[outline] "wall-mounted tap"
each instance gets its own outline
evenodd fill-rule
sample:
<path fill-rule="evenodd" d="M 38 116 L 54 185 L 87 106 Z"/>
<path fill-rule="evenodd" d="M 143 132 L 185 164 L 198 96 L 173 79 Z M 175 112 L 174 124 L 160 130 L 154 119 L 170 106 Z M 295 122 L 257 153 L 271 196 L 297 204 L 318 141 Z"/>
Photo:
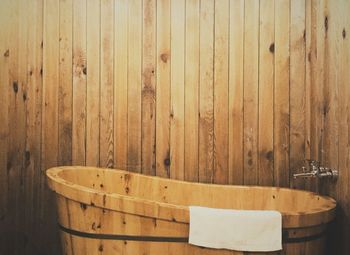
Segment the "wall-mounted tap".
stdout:
<path fill-rule="evenodd" d="M 302 173 L 293 174 L 294 179 L 299 178 L 325 178 L 327 177 L 332 179 L 335 180 L 338 178 L 338 170 L 329 168 L 327 167 L 320 166 L 319 162 L 315 160 L 305 160 L 305 166 L 302 167 Z"/>

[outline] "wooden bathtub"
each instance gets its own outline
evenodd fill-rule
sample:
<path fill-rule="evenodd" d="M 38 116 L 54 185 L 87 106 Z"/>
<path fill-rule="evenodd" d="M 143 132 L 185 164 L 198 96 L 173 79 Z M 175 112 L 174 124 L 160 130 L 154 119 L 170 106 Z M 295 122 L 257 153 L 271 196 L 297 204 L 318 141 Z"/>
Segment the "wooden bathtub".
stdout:
<path fill-rule="evenodd" d="M 47 170 L 49 187 L 57 193 L 58 222 L 60 227 L 64 254 L 75 255 L 100 254 L 157 255 L 183 255 L 196 254 L 200 255 L 219 254 L 249 254 L 245 252 L 209 249 L 193 246 L 187 243 L 189 228 L 189 214 L 188 205 L 198 205 L 219 208 L 278 210 L 283 214 L 283 251 L 263 254 L 289 254 L 320 255 L 325 254 L 327 223 L 334 219 L 336 203 L 333 199 L 308 192 L 281 188 L 263 187 L 214 185 L 191 183 L 141 175 L 124 171 L 86 167 L 58 167 Z"/>

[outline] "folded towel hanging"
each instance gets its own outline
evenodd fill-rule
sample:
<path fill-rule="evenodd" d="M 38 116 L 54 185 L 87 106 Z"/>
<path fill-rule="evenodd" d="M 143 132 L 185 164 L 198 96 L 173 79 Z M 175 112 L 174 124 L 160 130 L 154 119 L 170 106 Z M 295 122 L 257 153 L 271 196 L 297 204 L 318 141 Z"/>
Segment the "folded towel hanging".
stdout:
<path fill-rule="evenodd" d="M 223 249 L 227 249 L 239 251 L 258 252 L 262 252 L 277 251 L 282 249 L 282 217 L 281 213 L 274 211 L 242 210 L 218 209 L 195 206 L 190 206 L 190 224 L 189 243 L 195 245 L 210 248 Z"/>

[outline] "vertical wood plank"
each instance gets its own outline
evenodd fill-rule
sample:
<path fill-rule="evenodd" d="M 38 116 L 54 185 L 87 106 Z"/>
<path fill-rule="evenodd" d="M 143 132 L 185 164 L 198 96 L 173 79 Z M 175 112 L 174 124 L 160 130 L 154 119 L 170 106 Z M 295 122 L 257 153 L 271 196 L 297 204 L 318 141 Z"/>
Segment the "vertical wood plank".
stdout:
<path fill-rule="evenodd" d="M 229 100 L 228 96 L 229 58 L 229 26 L 230 2 L 227 0 L 217 0 L 215 3 L 215 28 L 214 43 L 215 47 L 214 52 L 214 128 L 214 173 L 213 177 L 214 183 L 218 183 L 223 184 L 228 183 L 228 129 L 228 106 Z"/>
<path fill-rule="evenodd" d="M 1 194 L 0 201 L 0 217 L 1 217 L 3 226 L 7 227 L 6 221 L 8 216 L 7 214 L 9 210 L 8 205 L 8 170 L 7 172 L 8 164 L 8 151 L 10 130 L 9 129 L 9 96 L 8 98 L 10 87 L 9 71 L 10 65 L 10 54 L 12 54 L 10 51 L 10 39 L 9 37 L 11 28 L 10 23 L 9 1 L 3 1 L 0 5 L 1 5 L 0 12 L 0 23 L 5 25 L 4 27 L 3 34 L 0 38 L 0 113 L 2 120 L 2 125 L 0 125 L 0 190 Z"/>
<path fill-rule="evenodd" d="M 129 46 L 128 51 L 128 165 L 128 169 L 133 171 L 140 172 L 141 170 L 141 92 L 142 86 L 141 82 L 142 50 L 142 1 L 138 0 L 128 0 L 129 8 L 128 33 L 128 42 Z"/>
<path fill-rule="evenodd" d="M 157 1 L 157 79 L 156 102 L 156 170 L 157 176 L 165 177 L 169 177 L 170 171 L 170 103 L 170 39 L 170 0 Z"/>
<path fill-rule="evenodd" d="M 114 49 L 113 45 L 114 35 L 114 0 L 103 0 L 100 2 L 101 6 L 101 16 L 100 59 L 101 57 L 100 64 L 100 104 L 100 166 L 112 168 L 114 164 L 113 120 L 114 112 L 113 113 L 114 76 L 113 72 L 114 68 Z"/>
<path fill-rule="evenodd" d="M 58 244 L 55 241 L 57 237 L 57 231 L 56 224 L 54 224 L 55 212 L 52 204 L 53 194 L 48 191 L 46 181 L 45 170 L 58 164 L 59 137 L 58 126 L 58 112 L 59 78 L 59 5 L 59 0 L 49 0 L 44 1 L 43 20 L 43 68 L 42 70 L 43 80 L 42 120 L 41 168 L 40 174 L 38 196 L 39 205 L 37 214 L 39 219 L 48 219 L 46 224 L 40 225 L 39 236 L 40 240 L 48 239 L 46 250 Z"/>
<path fill-rule="evenodd" d="M 128 98 L 127 90 L 128 78 L 128 15 L 128 0 L 116 0 L 115 5 L 115 28 L 114 32 L 115 36 L 114 43 L 114 59 L 115 63 L 114 68 L 114 103 L 115 107 L 114 112 L 114 153 L 115 167 L 121 169 L 127 169 L 127 146 L 128 136 L 127 134 L 128 124 L 127 120 L 128 116 L 127 102 Z"/>
<path fill-rule="evenodd" d="M 25 169 L 24 181 L 25 201 L 25 208 L 26 230 L 33 241 L 39 236 L 38 234 L 41 230 L 38 229 L 37 223 L 39 219 L 38 214 L 38 210 L 39 198 L 38 189 L 41 172 L 41 135 L 42 113 L 41 109 L 42 103 L 42 77 L 41 73 L 42 69 L 43 51 L 42 47 L 43 33 L 43 0 L 35 0 L 28 6 L 26 10 L 28 17 L 28 26 L 29 30 L 27 36 L 28 38 L 26 51 L 27 55 L 27 74 L 26 105 L 26 147 L 24 163 Z M 27 246 L 29 252 L 36 252 L 30 249 L 31 245 Z"/>
<path fill-rule="evenodd" d="M 305 157 L 307 159 L 316 159 L 315 137 L 313 122 L 315 109 L 316 105 L 314 105 L 315 101 L 313 96 L 314 94 L 314 85 L 316 81 L 317 46 L 317 5 L 316 1 L 306 1 L 306 5 L 305 9 L 306 13 L 305 23 L 306 37 L 306 64 L 305 83 L 306 111 L 305 121 L 307 124 L 306 131 L 307 133 Z M 315 191 L 317 185 L 317 181 L 313 180 L 306 180 L 305 183 L 305 189 Z M 297 187 L 302 187 L 304 184 L 302 183 L 297 183 Z"/>
<path fill-rule="evenodd" d="M 185 156 L 184 168 L 185 170 L 185 180 L 192 181 L 198 181 L 199 176 L 198 175 L 198 124 L 199 100 L 199 67 L 200 63 L 199 56 L 199 16 L 200 0 L 186 0 L 186 19 L 185 23 L 186 27 L 185 38 L 185 93 L 185 136 L 184 140 L 185 146 L 184 150 Z"/>
<path fill-rule="evenodd" d="M 184 74 L 185 68 L 185 0 L 177 0 L 175 1 L 171 1 L 171 72 L 171 111 L 170 118 L 171 116 L 170 131 L 170 159 L 171 163 L 170 168 L 170 177 L 183 180 L 184 178 L 184 100 L 184 86 L 185 78 Z"/>
<path fill-rule="evenodd" d="M 59 0 L 49 0 L 44 2 L 44 9 L 43 46 L 43 97 L 42 120 L 42 165 L 41 169 L 47 169 L 57 165 L 58 161 L 58 98 L 59 76 L 59 13 L 56 11 L 59 10 Z M 43 190 L 45 183 L 45 176 L 42 173 L 41 185 Z M 45 213 L 40 216 L 44 217 Z"/>
<path fill-rule="evenodd" d="M 313 63 L 313 78 L 311 86 L 311 107 L 312 105 L 311 114 L 311 133 L 313 134 L 311 138 L 311 157 L 316 160 L 322 160 L 322 154 L 323 128 L 324 123 L 323 114 L 323 99 L 324 77 L 324 62 L 325 42 L 324 38 L 325 36 L 325 32 L 323 6 L 324 0 L 318 1 L 312 1 L 313 14 L 312 21 L 315 28 L 313 36 L 315 38 L 312 47 L 314 48 Z"/>
<path fill-rule="evenodd" d="M 85 165 L 86 161 L 86 87 L 86 76 L 87 72 L 86 59 L 86 0 L 77 0 L 73 2 L 73 101 L 72 106 L 73 104 L 72 143 L 72 165 Z"/>
<path fill-rule="evenodd" d="M 276 186 L 289 186 L 289 124 L 290 120 L 289 115 L 289 101 L 290 97 L 289 92 L 290 87 L 289 84 L 289 42 L 290 34 L 289 36 L 290 13 L 290 1 L 288 0 L 275 1 L 275 79 L 274 102 L 274 154 L 275 152 L 274 161 L 274 178 Z"/>
<path fill-rule="evenodd" d="M 274 59 L 275 41 L 274 34 L 275 36 L 274 21 L 275 21 L 274 10 L 275 1 L 261 1 L 260 8 L 260 20 L 259 63 L 259 131 L 258 140 L 259 148 L 258 146 L 259 153 L 258 157 L 259 163 L 258 181 L 259 185 L 272 186 L 273 184 L 273 155 L 274 157 L 273 148 L 273 107 L 274 99 Z"/>
<path fill-rule="evenodd" d="M 229 171 L 229 184 L 243 184 L 243 172 L 244 168 L 243 153 L 243 99 L 244 83 L 243 79 L 244 67 L 243 63 L 244 55 L 244 32 L 245 28 L 244 21 L 245 0 L 240 0 L 236 1 L 230 1 L 230 37 L 229 76 Z"/>
<path fill-rule="evenodd" d="M 200 73 L 199 116 L 199 182 L 213 182 L 214 158 L 213 145 L 214 147 L 214 117 L 213 94 L 214 86 L 213 88 L 214 76 L 213 70 L 214 66 L 214 1 L 208 0 L 202 0 L 200 7 Z"/>
<path fill-rule="evenodd" d="M 88 0 L 87 3 L 87 71 L 87 81 L 86 110 L 87 108 L 86 117 L 86 165 L 91 166 L 99 166 L 99 158 L 100 152 L 99 148 L 100 130 L 99 122 L 100 108 L 100 17 L 100 0 Z"/>
<path fill-rule="evenodd" d="M 60 31 L 59 48 L 59 88 L 58 107 L 59 143 L 59 152 L 58 160 L 60 165 L 72 165 L 72 96 L 73 98 L 72 83 L 73 72 L 72 65 L 72 39 L 73 3 L 71 0 L 60 0 L 60 8 L 59 12 L 60 16 L 60 22 L 59 27 Z"/>
<path fill-rule="evenodd" d="M 155 175 L 156 170 L 155 159 L 155 131 L 156 110 L 155 106 L 156 86 L 155 80 L 156 72 L 156 10 L 157 0 L 143 0 L 143 31 L 142 70 L 142 104 L 141 108 L 142 112 L 142 122 L 141 126 L 142 130 L 142 173 L 150 175 Z"/>
<path fill-rule="evenodd" d="M 306 38 L 305 23 L 305 0 L 298 0 L 296 1 L 291 1 L 290 42 L 290 170 L 293 172 L 299 172 L 304 164 L 305 152 L 306 128 L 305 115 L 306 111 L 305 104 L 305 65 L 301 63 L 305 63 L 305 42 Z M 299 187 L 303 181 L 299 179 L 293 182 L 293 187 Z"/>
<path fill-rule="evenodd" d="M 259 9 L 260 1 L 248 0 L 245 3 L 245 32 L 244 39 L 245 37 L 244 58 L 244 99 L 244 184 L 257 184 L 258 180 L 258 157 L 257 153 L 258 147 L 258 113 L 259 63 Z"/>
<path fill-rule="evenodd" d="M 350 166 L 350 112 L 350 104 L 349 100 L 350 96 L 350 89 L 349 84 L 350 76 L 349 72 L 350 58 L 350 45 L 349 41 L 350 23 L 350 18 L 348 14 L 350 10 L 350 1 L 343 0 L 337 6 L 337 2 L 330 2 L 331 5 L 335 5 L 336 7 L 332 14 L 329 16 L 338 19 L 334 17 L 339 14 L 338 21 L 335 28 L 336 30 L 335 37 L 341 41 L 337 41 L 339 53 L 338 57 L 339 65 L 339 69 L 334 68 L 332 71 L 339 74 L 338 86 L 339 90 L 338 106 L 339 106 L 339 117 L 338 121 L 339 125 L 338 129 L 339 151 L 338 155 L 339 159 L 339 175 L 338 183 L 331 189 L 335 188 L 334 196 L 336 196 L 339 206 L 337 224 L 340 230 L 335 229 L 338 233 L 334 235 L 335 243 L 333 243 L 334 251 L 339 252 L 339 254 L 346 254 L 350 253 L 350 245 L 348 241 L 350 236 L 349 218 L 350 212 L 350 203 L 349 199 L 350 189 L 349 190 L 350 176 L 349 172 Z"/>
<path fill-rule="evenodd" d="M 311 150 L 310 146 L 311 132 L 310 128 L 311 122 L 311 79 L 312 75 L 311 71 L 312 67 L 311 62 L 312 50 L 313 50 L 311 46 L 312 36 L 312 1 L 305 1 L 305 96 L 304 94 L 305 100 L 305 125 L 306 130 L 305 145 L 305 158 L 310 160 L 311 154 L 310 156 Z"/>
<path fill-rule="evenodd" d="M 340 4 L 336 5 L 326 1 L 324 13 L 326 23 L 324 24 L 325 28 L 325 50 L 324 55 L 325 59 L 324 64 L 325 75 L 324 80 L 324 93 L 323 97 L 324 101 L 323 107 L 324 123 L 324 139 L 322 147 L 324 151 L 323 164 L 330 167 L 338 168 L 339 162 L 339 155 L 338 146 L 339 142 L 338 138 L 339 126 L 339 122 L 340 118 L 344 118 L 339 114 L 338 100 L 339 102 L 339 91 L 342 80 L 340 68 L 341 62 L 340 52 L 341 42 L 343 41 L 342 34 L 343 27 L 342 12 L 342 8 Z M 334 193 L 334 184 L 326 183 L 325 184 L 326 191 Z M 345 8 L 346 3 L 343 3 Z"/>
<path fill-rule="evenodd" d="M 348 219 L 346 215 L 349 215 L 348 199 L 349 185 L 349 177 L 347 169 L 349 161 L 349 144 L 348 109 L 349 91 L 348 86 L 344 86 L 349 80 L 348 72 L 344 68 L 349 54 L 346 50 L 346 31 L 344 39 L 343 31 L 346 30 L 346 19 L 349 5 L 345 1 L 341 1 L 337 4 L 331 1 L 324 2 L 323 15 L 325 32 L 324 43 L 324 76 L 323 99 L 324 133 L 324 138 L 322 142 L 323 155 L 322 159 L 323 165 L 339 169 L 340 176 L 337 182 L 325 181 L 320 182 L 319 192 L 332 196 L 337 198 L 338 206 L 338 211 L 337 218 L 334 225 L 335 230 L 331 235 L 332 247 L 332 252 L 339 254 L 345 254 L 349 253 L 349 245 L 343 245 L 348 242 L 350 230 L 347 223 Z"/>

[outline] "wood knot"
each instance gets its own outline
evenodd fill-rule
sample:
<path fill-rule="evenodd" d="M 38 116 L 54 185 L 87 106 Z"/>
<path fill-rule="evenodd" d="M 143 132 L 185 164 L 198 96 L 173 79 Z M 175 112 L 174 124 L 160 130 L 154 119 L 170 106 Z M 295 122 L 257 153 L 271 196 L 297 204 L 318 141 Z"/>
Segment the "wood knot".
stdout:
<path fill-rule="evenodd" d="M 101 243 L 98 249 L 100 253 L 101 252 L 103 251 L 103 245 Z"/>
<path fill-rule="evenodd" d="M 83 74 L 86 75 L 87 75 L 87 67 L 83 67 Z"/>
<path fill-rule="evenodd" d="M 7 49 L 4 54 L 4 57 L 9 57 L 9 53 L 10 53 L 9 49 Z"/>
<path fill-rule="evenodd" d="M 251 166 L 253 165 L 253 160 L 251 159 L 248 160 L 248 165 Z"/>
<path fill-rule="evenodd" d="M 167 158 L 165 159 L 164 160 L 164 165 L 166 166 L 170 166 L 170 160 L 171 159 Z"/>
<path fill-rule="evenodd" d="M 328 30 L 328 16 L 325 16 L 324 22 L 324 26 L 327 33 Z"/>
<path fill-rule="evenodd" d="M 31 156 L 30 151 L 26 150 L 25 153 L 25 164 L 27 168 L 30 164 L 30 160 Z"/>
<path fill-rule="evenodd" d="M 272 151 L 268 151 L 266 154 L 266 159 L 270 161 L 272 161 L 274 157 L 273 152 Z"/>
<path fill-rule="evenodd" d="M 162 53 L 160 57 L 161 59 L 164 63 L 167 63 L 169 57 L 168 54 L 164 53 L 163 54 Z"/>
<path fill-rule="evenodd" d="M 33 75 L 33 71 L 31 69 L 29 72 L 30 77 L 31 76 Z"/>
<path fill-rule="evenodd" d="M 346 37 L 346 32 L 345 28 L 343 28 L 342 32 L 342 36 L 344 40 Z"/>
<path fill-rule="evenodd" d="M 275 44 L 273 43 L 272 42 L 269 48 L 269 51 L 272 53 L 276 52 L 275 51 Z"/>
<path fill-rule="evenodd" d="M 19 82 L 15 81 L 13 83 L 13 89 L 16 94 L 18 93 L 18 83 Z"/>

